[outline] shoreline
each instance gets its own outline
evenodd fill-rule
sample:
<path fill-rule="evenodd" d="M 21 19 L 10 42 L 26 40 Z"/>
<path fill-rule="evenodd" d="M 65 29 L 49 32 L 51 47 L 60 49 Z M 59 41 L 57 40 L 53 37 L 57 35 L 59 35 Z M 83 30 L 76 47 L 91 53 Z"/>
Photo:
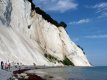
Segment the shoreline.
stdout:
<path fill-rule="evenodd" d="M 9 77 L 9 80 L 13 80 L 12 79 L 14 80 L 20 78 L 21 80 L 21 78 L 24 80 L 66 80 L 62 78 L 64 76 L 58 75 L 60 76 L 56 75 L 53 75 L 55 74 L 42 70 L 43 69 L 48 69 L 46 70 L 53 68 L 53 69 L 56 68 L 63 68 L 61 69 L 66 68 L 72 67 L 72 68 L 75 66 L 36 66 L 28 65 L 30 66 L 26 65 L 22 65 L 20 66 L 21 65 L 17 66 L 17 68 L 14 66 L 12 66 L 10 70 L 3 70 L 5 71 L 13 73 L 11 74 L 13 75 Z M 77 67 L 79 67 L 78 65 Z M 24 77 L 25 79 L 23 79 Z"/>
<path fill-rule="evenodd" d="M 55 76 L 52 74 L 46 72 L 40 71 L 39 70 L 39 69 L 43 69 L 54 68 L 64 68 L 68 66 L 50 66 L 52 67 L 48 66 L 43 67 L 45 66 L 35 66 L 37 67 L 29 66 L 22 66 L 22 69 L 18 70 L 14 70 L 13 72 L 13 76 L 9 79 L 11 80 L 12 79 L 17 79 L 30 80 L 65 80 L 59 76 Z"/>

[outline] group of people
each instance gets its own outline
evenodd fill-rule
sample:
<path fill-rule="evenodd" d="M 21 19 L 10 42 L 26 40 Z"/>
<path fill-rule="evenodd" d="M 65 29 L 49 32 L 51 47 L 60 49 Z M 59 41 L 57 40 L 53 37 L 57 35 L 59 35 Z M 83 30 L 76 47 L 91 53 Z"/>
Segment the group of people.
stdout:
<path fill-rule="evenodd" d="M 6 70 L 10 70 L 11 66 L 11 64 L 6 62 L 5 64 L 2 60 L 1 62 L 1 69 Z"/>
<path fill-rule="evenodd" d="M 7 62 L 1 61 L 1 70 L 7 70 L 8 71 L 12 68 L 16 68 L 20 70 L 22 68 L 23 64 L 21 63 L 9 62 L 8 60 Z M 37 68 L 35 63 L 33 63 L 34 68 L 36 69 Z"/>

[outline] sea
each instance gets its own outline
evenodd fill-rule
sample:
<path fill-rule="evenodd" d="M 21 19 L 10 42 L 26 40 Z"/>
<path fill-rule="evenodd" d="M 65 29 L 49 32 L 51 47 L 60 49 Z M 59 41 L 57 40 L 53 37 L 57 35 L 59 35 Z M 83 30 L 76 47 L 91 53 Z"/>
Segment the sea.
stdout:
<path fill-rule="evenodd" d="M 56 76 L 59 76 L 66 80 L 107 80 L 107 67 L 105 66 L 101 66 L 103 67 L 66 67 L 58 68 L 54 68 L 40 69 L 42 71 L 46 72 L 50 74 L 52 74 Z"/>

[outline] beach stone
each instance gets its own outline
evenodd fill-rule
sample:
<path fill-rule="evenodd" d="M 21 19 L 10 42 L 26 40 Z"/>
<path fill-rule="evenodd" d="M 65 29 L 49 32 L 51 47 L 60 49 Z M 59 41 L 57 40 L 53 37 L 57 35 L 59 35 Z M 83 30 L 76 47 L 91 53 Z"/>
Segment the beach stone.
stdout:
<path fill-rule="evenodd" d="M 26 75 L 28 74 L 24 73 L 19 74 L 22 76 L 28 76 Z"/>
<path fill-rule="evenodd" d="M 28 79 L 29 77 L 30 76 L 25 76 L 25 79 Z"/>

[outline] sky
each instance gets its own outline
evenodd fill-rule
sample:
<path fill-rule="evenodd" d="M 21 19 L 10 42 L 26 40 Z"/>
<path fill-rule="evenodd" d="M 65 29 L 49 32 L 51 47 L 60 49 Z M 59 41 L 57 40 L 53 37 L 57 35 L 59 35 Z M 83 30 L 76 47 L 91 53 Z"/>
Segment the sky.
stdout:
<path fill-rule="evenodd" d="M 54 19 L 59 22 L 62 21 L 63 21 L 68 25 L 66 29 L 66 30 L 69 35 L 71 39 L 72 40 L 77 44 L 81 46 L 84 50 L 88 59 L 91 63 L 92 64 L 96 66 L 107 66 L 107 0 L 33 0 L 33 1 L 37 7 L 38 6 L 46 12 Z"/>

